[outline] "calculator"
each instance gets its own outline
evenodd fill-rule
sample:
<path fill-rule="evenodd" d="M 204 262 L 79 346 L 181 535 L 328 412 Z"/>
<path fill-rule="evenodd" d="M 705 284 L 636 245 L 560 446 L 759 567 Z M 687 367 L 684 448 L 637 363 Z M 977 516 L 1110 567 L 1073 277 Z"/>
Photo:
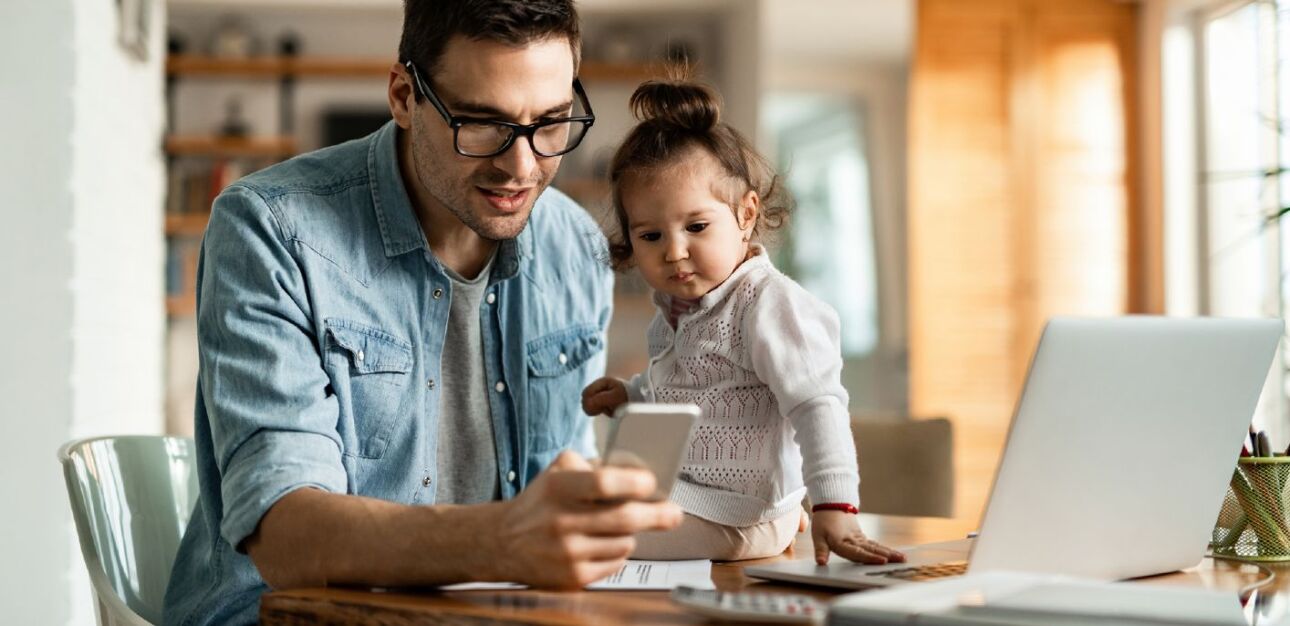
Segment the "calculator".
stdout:
<path fill-rule="evenodd" d="M 724 620 L 772 623 L 823 624 L 827 610 L 827 604 L 809 596 L 773 593 L 743 592 L 726 592 L 681 586 L 671 591 L 671 600 L 699 614 Z"/>

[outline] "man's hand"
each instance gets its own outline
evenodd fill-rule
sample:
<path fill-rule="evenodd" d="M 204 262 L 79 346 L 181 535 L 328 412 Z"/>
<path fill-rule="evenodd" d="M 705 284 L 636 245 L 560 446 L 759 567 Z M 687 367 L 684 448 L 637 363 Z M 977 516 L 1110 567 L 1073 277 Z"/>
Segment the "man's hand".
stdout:
<path fill-rule="evenodd" d="M 539 587 L 576 589 L 616 572 L 635 549 L 634 533 L 650 530 L 666 530 L 676 527 L 682 519 L 682 510 L 670 502 L 652 503 L 641 501 L 654 493 L 655 478 L 645 470 L 610 467 L 595 468 L 575 452 L 565 451 L 514 499 L 506 503 L 493 533 L 485 538 L 491 542 L 497 579 L 524 583 Z"/>
<path fill-rule="evenodd" d="M 584 412 L 590 416 L 603 414 L 612 416 L 614 411 L 629 400 L 625 383 L 620 379 L 609 377 L 603 377 L 596 380 L 582 391 L 582 404 Z"/>
<path fill-rule="evenodd" d="M 870 564 L 884 564 L 888 562 L 905 562 L 905 554 L 867 538 L 860 528 L 855 515 L 846 512 L 822 510 L 812 514 L 811 522 L 812 536 L 817 564 L 826 565 L 831 551 L 852 561 Z"/>

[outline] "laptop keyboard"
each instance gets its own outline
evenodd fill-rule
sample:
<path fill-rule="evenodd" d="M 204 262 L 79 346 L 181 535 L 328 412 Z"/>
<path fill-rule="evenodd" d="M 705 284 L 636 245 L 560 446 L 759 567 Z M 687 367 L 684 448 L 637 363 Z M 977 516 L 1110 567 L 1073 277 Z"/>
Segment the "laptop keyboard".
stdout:
<path fill-rule="evenodd" d="M 878 576 L 913 581 L 924 581 L 966 574 L 967 561 L 957 561 L 889 570 L 869 573 L 868 576 Z"/>

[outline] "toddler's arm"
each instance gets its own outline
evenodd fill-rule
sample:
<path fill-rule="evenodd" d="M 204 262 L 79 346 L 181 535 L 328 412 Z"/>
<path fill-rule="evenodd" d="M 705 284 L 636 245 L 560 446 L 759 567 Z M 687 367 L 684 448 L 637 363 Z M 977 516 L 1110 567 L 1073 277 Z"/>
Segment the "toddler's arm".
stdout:
<path fill-rule="evenodd" d="M 812 503 L 839 503 L 859 507 L 859 481 L 854 444 L 847 407 L 848 395 L 841 383 L 842 360 L 838 317 L 832 309 L 797 285 L 786 281 L 767 283 L 744 315 L 744 335 L 752 368 L 774 395 L 781 415 L 794 426 L 794 437 L 801 451 L 803 480 Z"/>

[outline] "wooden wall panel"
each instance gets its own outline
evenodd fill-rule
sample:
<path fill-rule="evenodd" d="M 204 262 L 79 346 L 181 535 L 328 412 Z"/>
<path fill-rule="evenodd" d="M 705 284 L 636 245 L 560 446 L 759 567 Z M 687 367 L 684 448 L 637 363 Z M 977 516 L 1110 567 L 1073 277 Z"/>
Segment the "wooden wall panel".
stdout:
<path fill-rule="evenodd" d="M 1056 314 L 1115 315 L 1131 309 L 1135 261 L 1134 105 L 1132 97 L 1135 11 L 1131 6 L 1106 0 L 920 0 L 911 91 L 909 217 L 911 409 L 916 415 L 946 415 L 954 420 L 960 515 L 976 515 L 983 503 L 1019 389 L 1044 320 Z"/>

